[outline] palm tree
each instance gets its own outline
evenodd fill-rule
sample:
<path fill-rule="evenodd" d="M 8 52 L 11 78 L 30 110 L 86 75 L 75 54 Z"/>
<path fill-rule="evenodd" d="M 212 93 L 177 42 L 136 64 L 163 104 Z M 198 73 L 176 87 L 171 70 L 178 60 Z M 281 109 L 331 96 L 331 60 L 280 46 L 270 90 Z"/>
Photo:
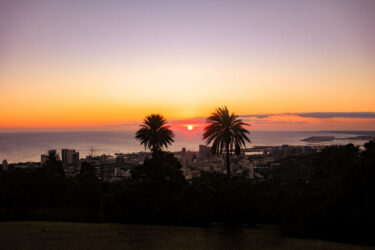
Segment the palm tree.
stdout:
<path fill-rule="evenodd" d="M 211 151 L 215 154 L 222 154 L 224 150 L 226 154 L 226 159 L 227 175 L 230 176 L 230 152 L 234 151 L 238 155 L 239 155 L 241 147 L 242 146 L 246 147 L 246 142 L 251 142 L 247 135 L 249 131 L 243 127 L 245 126 L 249 126 L 249 124 L 245 123 L 236 115 L 234 113 L 230 114 L 226 106 L 221 108 L 217 108 L 207 119 L 208 124 L 204 129 L 203 139 L 206 140 L 207 144 L 212 143 Z"/>
<path fill-rule="evenodd" d="M 166 126 L 167 120 L 162 115 L 158 114 L 152 114 L 145 117 L 144 122 L 140 125 L 140 129 L 136 133 L 135 137 L 141 144 L 145 146 L 145 149 L 148 148 L 154 153 L 161 151 L 163 147 L 167 147 L 172 144 L 174 135 L 173 131 L 169 129 L 169 126 Z"/>

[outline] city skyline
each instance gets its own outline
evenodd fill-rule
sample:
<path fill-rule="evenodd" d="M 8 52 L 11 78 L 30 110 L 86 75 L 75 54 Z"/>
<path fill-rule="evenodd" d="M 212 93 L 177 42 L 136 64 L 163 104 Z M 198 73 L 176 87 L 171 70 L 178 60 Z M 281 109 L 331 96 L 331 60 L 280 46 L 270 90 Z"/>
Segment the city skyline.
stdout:
<path fill-rule="evenodd" d="M 375 72 L 375 31 L 371 28 L 375 22 L 375 5 L 373 1 L 293 1 L 169 1 L 95 1 L 95 5 L 87 1 L 4 1 L 0 2 L 0 30 L 3 35 L 0 50 L 0 131 L 51 130 L 79 130 L 90 129 L 103 130 L 134 129 L 144 116 L 153 113 L 161 113 L 169 120 L 172 128 L 184 130 L 189 125 L 195 125 L 195 133 L 203 126 L 204 120 L 214 109 L 225 105 L 249 122 L 252 130 L 375 130 Z M 307 115 L 313 113 L 322 115 Z"/>

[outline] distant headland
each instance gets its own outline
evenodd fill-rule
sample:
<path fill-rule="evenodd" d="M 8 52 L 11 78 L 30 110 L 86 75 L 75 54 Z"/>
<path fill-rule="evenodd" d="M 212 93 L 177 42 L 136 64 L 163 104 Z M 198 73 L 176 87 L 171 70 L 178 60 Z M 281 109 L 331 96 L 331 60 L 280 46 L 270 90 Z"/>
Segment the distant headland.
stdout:
<path fill-rule="evenodd" d="M 324 142 L 330 142 L 334 140 L 360 140 L 362 141 L 375 140 L 375 131 L 323 131 L 321 132 L 338 133 L 343 133 L 357 135 L 355 136 L 349 137 L 345 137 L 325 136 L 313 136 L 300 140 L 302 141 L 315 143 Z"/>

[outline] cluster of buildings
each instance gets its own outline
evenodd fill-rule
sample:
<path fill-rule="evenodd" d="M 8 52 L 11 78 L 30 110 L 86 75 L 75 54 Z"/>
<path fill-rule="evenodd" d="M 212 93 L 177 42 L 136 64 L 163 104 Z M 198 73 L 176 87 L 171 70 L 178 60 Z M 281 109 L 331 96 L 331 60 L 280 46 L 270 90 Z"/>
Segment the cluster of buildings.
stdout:
<path fill-rule="evenodd" d="M 131 176 L 131 169 L 143 163 L 144 159 L 150 154 L 144 152 L 124 154 L 119 153 L 114 156 L 104 154 L 99 156 L 89 155 L 84 158 L 79 158 L 79 152 L 73 149 L 62 149 L 59 155 L 56 150 L 49 150 L 46 154 L 42 154 L 41 157 L 40 166 L 46 165 L 48 161 L 52 157 L 61 162 L 66 176 L 70 176 L 74 177 L 80 172 L 82 163 L 87 162 L 91 164 L 94 168 L 96 172 L 97 178 L 108 181 L 113 181 L 120 180 Z"/>
<path fill-rule="evenodd" d="M 256 168 L 271 168 L 271 169 L 280 165 L 279 161 L 287 157 L 294 156 L 305 155 L 314 153 L 320 151 L 325 146 L 318 146 L 320 145 L 312 146 L 295 146 L 283 145 L 281 146 L 256 146 L 250 149 L 245 149 L 245 154 L 248 155 L 248 159 L 254 164 Z"/>
<path fill-rule="evenodd" d="M 80 168 L 80 162 L 79 153 L 74 150 L 70 149 L 63 149 L 61 150 L 61 154 L 62 168 L 63 166 L 65 172 L 68 176 L 78 172 L 79 172 Z M 41 156 L 41 160 L 40 165 L 42 166 L 46 165 L 48 160 L 52 157 L 56 158 L 56 160 L 60 160 L 60 158 L 56 151 L 57 150 L 49 150 L 46 154 L 42 154 Z"/>
<path fill-rule="evenodd" d="M 144 162 L 145 158 L 150 156 L 150 153 L 143 152 L 122 154 L 118 153 L 114 155 L 103 155 L 99 156 L 89 155 L 84 158 L 80 158 L 79 152 L 73 149 L 62 149 L 59 155 L 56 150 L 49 150 L 46 154 L 42 154 L 40 163 L 21 163 L 8 165 L 7 160 L 3 160 L 2 169 L 4 171 L 8 170 L 9 166 L 13 168 L 30 168 L 44 166 L 47 162 L 52 157 L 59 161 L 61 160 L 62 166 L 67 176 L 76 176 L 80 171 L 82 162 L 88 162 L 94 167 L 98 178 L 107 181 L 115 181 L 124 179 L 131 176 L 131 170 Z M 293 146 L 284 145 L 280 146 L 256 146 L 250 149 L 246 149 L 236 156 L 231 156 L 231 170 L 233 174 L 245 176 L 249 178 L 262 178 L 261 174 L 256 171 L 260 168 L 267 168 L 272 169 L 280 165 L 279 161 L 289 156 L 298 155 L 310 154 L 321 150 L 322 146 Z M 183 147 L 181 151 L 172 152 L 181 164 L 181 169 L 187 180 L 200 175 L 202 171 L 212 172 L 213 171 L 226 173 L 225 160 L 225 156 L 212 154 L 210 147 L 205 145 L 199 145 L 199 151 L 190 151 Z"/>
<path fill-rule="evenodd" d="M 280 165 L 280 160 L 290 156 L 304 155 L 313 153 L 321 150 L 324 146 L 295 146 L 283 145 L 281 146 L 257 146 L 253 148 L 244 150 L 238 155 L 234 156 L 232 155 L 230 159 L 231 163 L 231 170 L 233 174 L 245 176 L 252 179 L 256 178 L 260 179 L 264 177 L 256 169 L 265 168 L 272 169 Z M 225 155 L 215 155 L 211 153 L 211 147 L 200 144 L 198 152 L 188 151 L 184 148 L 179 152 L 174 153 L 176 158 L 180 161 L 184 175 L 188 179 L 200 175 L 202 171 L 213 171 L 226 173 Z"/>
<path fill-rule="evenodd" d="M 225 161 L 224 155 L 216 155 L 211 152 L 211 147 L 204 145 L 199 145 L 199 151 L 188 151 L 184 148 L 178 152 L 174 152 L 175 157 L 180 161 L 182 167 L 181 169 L 186 178 L 189 179 L 200 175 L 202 171 L 211 172 L 226 172 Z M 238 174 L 245 175 L 251 178 L 254 178 L 254 166 L 251 161 L 246 158 L 244 153 L 242 151 L 242 154 L 238 156 L 231 156 L 231 169 L 234 174 Z"/>
<path fill-rule="evenodd" d="M 11 163 L 9 164 L 7 160 L 5 158 L 2 162 L 2 165 L 0 165 L 0 169 L 4 171 L 8 171 L 10 169 L 17 168 L 22 169 L 26 169 L 31 168 L 40 167 L 40 163 L 38 162 L 25 162 L 15 163 L 17 164 Z"/>

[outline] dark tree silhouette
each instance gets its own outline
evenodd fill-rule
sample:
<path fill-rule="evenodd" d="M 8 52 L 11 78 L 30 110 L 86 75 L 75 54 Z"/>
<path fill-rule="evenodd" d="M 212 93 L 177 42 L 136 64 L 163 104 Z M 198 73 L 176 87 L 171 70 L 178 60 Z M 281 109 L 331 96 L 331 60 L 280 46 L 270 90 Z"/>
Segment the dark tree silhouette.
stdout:
<path fill-rule="evenodd" d="M 46 164 L 46 165 L 42 167 L 47 170 L 49 174 L 54 175 L 65 176 L 65 172 L 62 166 L 62 162 L 60 161 L 58 156 L 55 151 L 50 151 L 48 157 Z"/>
<path fill-rule="evenodd" d="M 230 152 L 234 151 L 238 155 L 242 146 L 246 147 L 246 142 L 251 142 L 247 135 L 249 131 L 243 127 L 245 126 L 249 126 L 249 124 L 245 123 L 234 113 L 230 114 L 226 106 L 221 108 L 217 108 L 207 119 L 208 124 L 204 129 L 203 139 L 209 144 L 212 142 L 212 153 L 217 154 L 222 154 L 225 150 L 226 158 L 227 175 L 230 176 Z"/>
<path fill-rule="evenodd" d="M 145 148 L 149 148 L 154 153 L 158 151 L 161 151 L 163 147 L 167 147 L 172 144 L 174 135 L 173 131 L 167 125 L 167 120 L 162 115 L 158 114 L 152 114 L 145 117 L 144 122 L 140 125 L 140 129 L 136 133 L 135 137 L 141 144 L 145 146 Z"/>
<path fill-rule="evenodd" d="M 156 152 L 151 160 L 147 158 L 142 166 L 135 167 L 132 171 L 132 180 L 139 181 L 151 181 L 161 185 L 166 183 L 171 184 L 171 183 L 178 184 L 185 184 L 185 178 L 181 171 L 181 165 L 177 158 L 175 158 L 173 154 L 168 152 Z"/>
<path fill-rule="evenodd" d="M 246 223 L 251 226 L 258 224 L 278 224 L 286 235 L 295 237 L 314 238 L 360 244 L 375 244 L 373 229 L 375 222 L 375 140 L 365 144 L 363 149 L 351 144 L 343 146 L 330 146 L 312 154 L 292 155 L 282 159 L 279 166 L 265 173 L 265 178 L 261 180 L 252 180 L 242 176 L 228 178 L 225 174 L 214 172 L 204 172 L 188 181 L 184 178 L 179 161 L 172 153 L 157 151 L 140 166 L 133 168 L 131 178 L 112 182 L 97 178 L 94 167 L 87 163 L 83 163 L 79 174 L 74 177 L 65 177 L 61 172 L 61 162 L 53 155 L 44 167 L 20 169 L 12 166 L 8 171 L 0 171 L 0 221 L 23 220 L 45 220 L 91 222 L 103 222 L 208 226 L 212 223 L 238 224 L 242 225 Z"/>

